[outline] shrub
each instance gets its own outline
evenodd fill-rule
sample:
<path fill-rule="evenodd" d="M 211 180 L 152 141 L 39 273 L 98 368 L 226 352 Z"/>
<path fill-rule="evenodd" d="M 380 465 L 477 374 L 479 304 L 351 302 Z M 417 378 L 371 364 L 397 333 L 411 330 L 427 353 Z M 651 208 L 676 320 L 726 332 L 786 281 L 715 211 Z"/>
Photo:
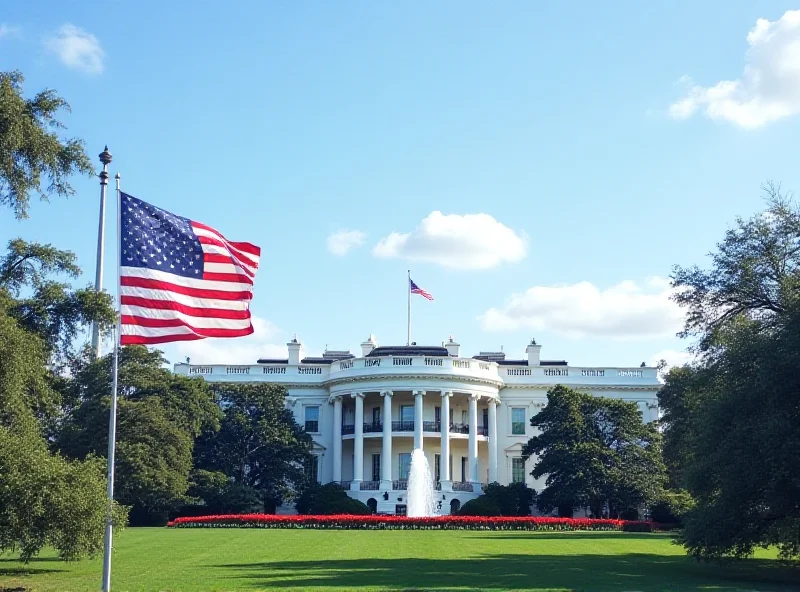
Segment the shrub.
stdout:
<path fill-rule="evenodd" d="M 492 498 L 485 495 L 468 501 L 457 512 L 457 516 L 474 516 L 493 517 L 502 515 L 496 501 Z"/>
<path fill-rule="evenodd" d="M 295 506 L 299 514 L 328 515 L 344 515 L 364 515 L 373 513 L 366 505 L 358 500 L 350 498 L 342 487 L 334 482 L 323 485 L 312 485 L 306 488 L 297 500 Z"/>
<path fill-rule="evenodd" d="M 652 532 L 652 526 L 649 522 L 635 521 L 624 521 L 621 529 L 625 532 Z"/>
<path fill-rule="evenodd" d="M 638 521 L 639 519 L 639 511 L 635 508 L 625 510 L 621 511 L 618 517 L 623 520 Z"/>
<path fill-rule="evenodd" d="M 690 494 L 684 490 L 670 491 L 665 492 L 662 498 L 650 508 L 650 519 L 655 522 L 662 524 L 681 525 L 684 517 L 689 510 L 694 506 L 694 501 Z"/>
<path fill-rule="evenodd" d="M 534 501 L 536 494 L 535 490 L 531 489 L 524 483 L 514 483 L 507 486 L 495 482 L 488 485 L 485 490 L 485 497 L 489 498 L 494 500 L 502 516 L 527 516 L 531 514 L 530 508 Z"/>

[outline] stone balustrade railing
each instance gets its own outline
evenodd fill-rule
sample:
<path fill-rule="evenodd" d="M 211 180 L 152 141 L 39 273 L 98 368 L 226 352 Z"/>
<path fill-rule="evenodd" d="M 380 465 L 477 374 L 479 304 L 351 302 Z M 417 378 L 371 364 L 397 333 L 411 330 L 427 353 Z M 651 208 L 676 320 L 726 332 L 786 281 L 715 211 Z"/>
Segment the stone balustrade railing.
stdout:
<path fill-rule="evenodd" d="M 595 368 L 560 366 L 501 365 L 471 358 L 457 358 L 414 356 L 388 356 L 347 359 L 326 364 L 306 364 L 292 365 L 279 363 L 246 365 L 193 365 L 181 363 L 175 365 L 175 373 L 223 381 L 259 381 L 297 383 L 318 383 L 333 379 L 362 376 L 379 372 L 383 374 L 400 374 L 416 371 L 433 374 L 444 374 L 502 381 L 510 384 L 541 383 L 548 384 L 658 384 L 657 369 L 650 367 L 628 368 Z"/>

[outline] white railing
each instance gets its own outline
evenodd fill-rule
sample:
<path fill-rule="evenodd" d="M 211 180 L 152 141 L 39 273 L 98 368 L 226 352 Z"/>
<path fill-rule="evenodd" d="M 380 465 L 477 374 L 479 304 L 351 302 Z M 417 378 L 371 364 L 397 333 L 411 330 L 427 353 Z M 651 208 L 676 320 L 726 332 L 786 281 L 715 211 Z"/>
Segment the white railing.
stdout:
<path fill-rule="evenodd" d="M 571 384 L 594 384 L 598 383 L 617 384 L 656 384 L 658 380 L 656 368 L 643 367 L 639 368 L 596 368 L 532 366 L 500 366 L 499 373 L 502 379 L 510 383 L 535 383 L 556 384 L 560 382 Z"/>
<path fill-rule="evenodd" d="M 221 380 L 252 380 L 254 375 L 265 381 L 318 383 L 336 377 L 362 376 L 377 373 L 390 375 L 408 373 L 409 371 L 480 378 L 499 379 L 511 384 L 636 384 L 649 385 L 658 383 L 657 369 L 648 367 L 630 368 L 603 368 L 503 365 L 471 358 L 463 358 L 420 356 L 385 356 L 347 359 L 336 361 L 331 364 L 309 364 L 291 365 L 284 363 L 245 365 L 198 365 L 176 364 L 175 373 Z"/>

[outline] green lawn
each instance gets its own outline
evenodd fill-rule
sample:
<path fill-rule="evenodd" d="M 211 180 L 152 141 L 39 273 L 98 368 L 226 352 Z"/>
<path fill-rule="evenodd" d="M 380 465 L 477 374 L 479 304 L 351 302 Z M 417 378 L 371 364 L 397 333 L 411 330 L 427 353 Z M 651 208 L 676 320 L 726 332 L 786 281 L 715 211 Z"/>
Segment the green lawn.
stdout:
<path fill-rule="evenodd" d="M 272 530 L 224 529 L 130 529 L 117 536 L 112 585 L 113 592 L 197 590 L 207 591 L 276 589 L 285 590 L 415 590 L 438 591 L 491 590 L 647 592 L 739 592 L 800 590 L 800 569 L 781 568 L 768 552 L 738 565 L 721 566 L 702 564 L 687 559 L 667 535 L 603 532 L 359 531 Z M 25 566 L 8 556 L 0 557 L 0 591 L 20 589 L 39 591 L 97 591 L 100 585 L 101 559 L 70 564 L 59 561 L 50 553 Z"/>

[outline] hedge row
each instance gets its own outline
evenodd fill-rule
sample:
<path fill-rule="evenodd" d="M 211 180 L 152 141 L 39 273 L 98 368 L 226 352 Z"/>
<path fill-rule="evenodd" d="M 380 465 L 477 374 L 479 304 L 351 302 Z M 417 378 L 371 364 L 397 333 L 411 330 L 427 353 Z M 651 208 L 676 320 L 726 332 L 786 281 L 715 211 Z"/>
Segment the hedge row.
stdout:
<path fill-rule="evenodd" d="M 172 528 L 248 528 L 301 529 L 406 530 L 493 530 L 560 531 L 590 530 L 597 531 L 651 531 L 651 524 L 647 522 L 603 519 L 543 517 L 526 516 L 518 517 L 442 516 L 421 518 L 387 515 L 286 515 L 242 514 L 238 515 L 221 515 L 177 518 L 167 524 Z"/>

